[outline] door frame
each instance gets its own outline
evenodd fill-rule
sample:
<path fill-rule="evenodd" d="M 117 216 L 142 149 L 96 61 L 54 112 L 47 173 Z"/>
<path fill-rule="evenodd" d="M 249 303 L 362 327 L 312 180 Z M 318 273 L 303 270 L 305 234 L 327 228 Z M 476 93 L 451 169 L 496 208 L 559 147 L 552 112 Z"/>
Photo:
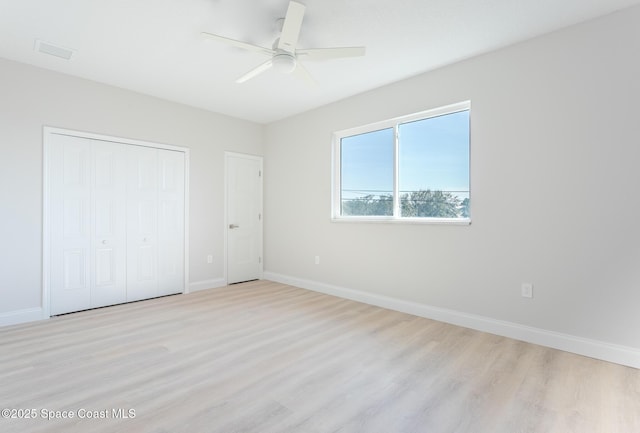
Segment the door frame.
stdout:
<path fill-rule="evenodd" d="M 50 179 L 51 167 L 51 140 L 53 135 L 62 135 L 124 144 L 183 152 L 185 157 L 184 212 L 184 294 L 189 293 L 189 181 L 190 149 L 185 147 L 106 135 L 54 127 L 43 126 L 43 192 L 42 261 L 42 309 L 44 318 L 51 318 L 50 299 L 51 293 L 50 280 L 51 274 L 50 270 L 51 264 L 51 226 L 50 215 L 51 209 L 50 205 L 51 185 Z"/>
<path fill-rule="evenodd" d="M 264 179 L 264 160 L 263 156 L 229 151 L 225 151 L 224 154 L 224 240 L 224 277 L 225 285 L 228 285 L 228 264 L 229 260 L 228 255 L 228 229 L 229 221 L 228 216 L 229 208 L 228 175 L 229 177 L 228 161 L 230 157 L 239 158 L 243 158 L 258 161 L 260 169 L 261 184 L 259 202 L 260 213 L 259 228 L 259 239 L 258 250 L 260 258 L 259 267 L 259 279 L 263 279 L 264 265 L 264 256 L 263 252 L 264 236 L 264 214 L 263 203 L 264 193 L 263 189 Z"/>

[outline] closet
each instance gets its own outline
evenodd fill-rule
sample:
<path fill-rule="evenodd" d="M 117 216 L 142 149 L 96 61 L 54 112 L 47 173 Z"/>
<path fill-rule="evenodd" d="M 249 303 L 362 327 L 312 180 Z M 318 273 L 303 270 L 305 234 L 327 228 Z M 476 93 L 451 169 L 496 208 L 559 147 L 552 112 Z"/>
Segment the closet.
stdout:
<path fill-rule="evenodd" d="M 73 135 L 62 132 L 45 131 L 48 196 L 48 262 L 50 314 L 54 315 L 183 292 L 185 288 L 185 151 Z"/>

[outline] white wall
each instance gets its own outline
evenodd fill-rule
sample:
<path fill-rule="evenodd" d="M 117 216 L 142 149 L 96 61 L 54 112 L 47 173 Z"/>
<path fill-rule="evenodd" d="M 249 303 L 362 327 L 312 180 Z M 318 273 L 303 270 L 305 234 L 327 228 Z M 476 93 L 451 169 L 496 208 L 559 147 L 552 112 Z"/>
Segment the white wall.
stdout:
<path fill-rule="evenodd" d="M 0 59 L 0 180 L 0 314 L 35 309 L 41 307 L 42 277 L 42 145 L 43 126 L 52 126 L 187 147 L 191 149 L 190 180 L 190 281 L 195 288 L 203 288 L 223 280 L 224 242 L 223 210 L 224 150 L 262 155 L 263 129 L 260 125 L 169 102 L 120 89 Z M 214 264 L 206 264 L 206 254 L 214 254 Z"/>
<path fill-rule="evenodd" d="M 310 287 L 350 289 L 382 299 L 396 299 L 502 321 L 584 339 L 640 350 L 640 202 L 637 198 L 640 185 L 640 109 L 640 8 L 635 8 L 421 75 L 267 126 L 265 148 L 265 268 L 269 277 L 305 283 Z M 330 223 L 331 132 L 469 99 L 472 103 L 471 185 L 472 193 L 472 226 L 461 226 Z M 520 297 L 520 283 L 534 283 L 534 300 Z M 314 255 L 322 257 L 320 265 L 314 265 Z"/>

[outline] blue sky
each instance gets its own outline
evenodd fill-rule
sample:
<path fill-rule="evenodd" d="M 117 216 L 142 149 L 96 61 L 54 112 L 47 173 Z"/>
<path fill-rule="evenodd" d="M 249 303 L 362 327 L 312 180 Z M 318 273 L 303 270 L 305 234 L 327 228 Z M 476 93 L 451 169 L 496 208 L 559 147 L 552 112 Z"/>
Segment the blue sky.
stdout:
<path fill-rule="evenodd" d="M 400 148 L 399 170 L 400 174 L 400 191 L 409 191 L 425 189 L 452 191 L 467 191 L 469 187 L 469 111 L 454 113 L 413 122 L 404 123 L 399 126 Z M 393 129 L 389 128 L 355 136 L 343 138 L 341 143 L 342 187 L 344 199 L 354 197 L 348 190 L 369 191 L 373 194 L 380 192 L 391 192 L 393 188 Z M 461 197 L 467 197 L 466 193 Z"/>

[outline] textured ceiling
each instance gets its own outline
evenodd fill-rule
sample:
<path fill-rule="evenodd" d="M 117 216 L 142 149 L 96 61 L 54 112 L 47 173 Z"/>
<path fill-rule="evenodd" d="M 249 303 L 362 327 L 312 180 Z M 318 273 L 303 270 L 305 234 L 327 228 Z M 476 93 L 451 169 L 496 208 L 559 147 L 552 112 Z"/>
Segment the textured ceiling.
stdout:
<path fill-rule="evenodd" d="M 304 64 L 319 85 L 313 87 L 296 77 L 271 70 L 243 84 L 236 84 L 234 80 L 267 59 L 263 56 L 202 38 L 200 32 L 205 31 L 269 47 L 278 36 L 277 19 L 285 15 L 289 0 L 0 0 L 0 57 L 18 61 L 260 123 L 268 123 L 466 58 L 640 3 L 638 0 L 297 0 L 307 6 L 298 47 L 305 48 L 364 45 L 368 49 L 365 57 Z M 35 39 L 75 50 L 70 62 L 34 50 Z"/>

